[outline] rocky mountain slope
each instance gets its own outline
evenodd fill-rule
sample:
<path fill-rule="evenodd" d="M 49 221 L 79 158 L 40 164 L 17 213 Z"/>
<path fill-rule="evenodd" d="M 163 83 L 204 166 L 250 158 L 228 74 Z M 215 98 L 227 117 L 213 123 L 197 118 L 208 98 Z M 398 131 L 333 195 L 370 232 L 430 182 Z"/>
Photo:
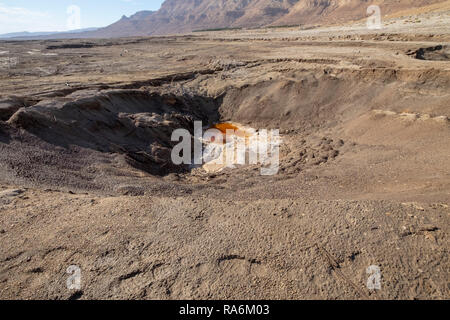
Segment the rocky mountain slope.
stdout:
<path fill-rule="evenodd" d="M 408 0 L 394 1 L 380 0 L 376 1 L 360 0 L 231 0 L 166 0 L 159 11 L 154 12 L 148 11 L 139 12 L 129 18 L 125 16 L 120 20 L 110 26 L 88 34 L 89 37 L 104 37 L 137 36 L 157 35 L 192 32 L 196 30 L 228 28 L 316 24 L 329 24 L 346 22 L 365 18 L 367 7 L 373 4 L 379 4 L 383 15 L 397 12 L 406 9 L 426 6 L 430 4 L 448 2 L 441 0 Z"/>

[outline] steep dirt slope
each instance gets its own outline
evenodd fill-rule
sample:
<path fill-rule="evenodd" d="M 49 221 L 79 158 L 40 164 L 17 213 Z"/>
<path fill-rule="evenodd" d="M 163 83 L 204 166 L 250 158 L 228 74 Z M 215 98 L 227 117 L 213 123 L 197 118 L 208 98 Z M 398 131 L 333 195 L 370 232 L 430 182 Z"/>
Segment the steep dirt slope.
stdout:
<path fill-rule="evenodd" d="M 371 5 L 379 5 L 380 7 L 382 16 L 398 12 L 402 10 L 427 6 L 431 4 L 445 2 L 437 0 L 403 0 L 399 1 L 381 0 L 374 1 L 360 0 L 304 0 L 299 2 L 290 9 L 288 13 L 272 23 L 274 25 L 320 24 L 330 24 L 346 22 L 361 19 L 365 17 L 367 8 Z"/>
<path fill-rule="evenodd" d="M 133 35 L 145 35 L 189 32 L 198 29 L 220 28 L 241 26 L 256 27 L 268 24 L 286 14 L 289 10 L 298 0 L 283 0 L 279 1 L 263 0 L 256 0 L 252 1 L 244 0 L 235 1 L 215 0 L 187 0 L 183 1 L 175 0 L 166 0 L 159 11 L 149 15 L 137 17 L 136 15 L 129 18 L 124 18 L 112 25 L 95 33 L 97 35 L 110 35 L 117 31 L 123 36 L 125 29 L 128 35 L 132 35 L 128 32 L 133 30 Z"/>

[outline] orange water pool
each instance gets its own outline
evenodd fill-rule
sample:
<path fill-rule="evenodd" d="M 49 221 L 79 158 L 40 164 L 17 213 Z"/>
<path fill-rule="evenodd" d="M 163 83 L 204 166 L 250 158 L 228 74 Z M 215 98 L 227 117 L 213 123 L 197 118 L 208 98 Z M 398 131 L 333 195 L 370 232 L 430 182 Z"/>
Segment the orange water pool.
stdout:
<path fill-rule="evenodd" d="M 216 124 L 211 127 L 213 129 L 217 129 L 223 133 L 224 134 L 226 134 L 226 131 L 229 130 L 234 130 L 236 131 L 240 129 L 236 126 L 230 123 L 218 123 L 220 124 Z"/>
<path fill-rule="evenodd" d="M 238 124 L 228 123 L 230 122 L 224 122 L 226 123 L 221 123 L 215 124 L 210 127 L 210 129 L 216 129 L 218 130 L 222 133 L 223 137 L 223 141 L 214 141 L 214 139 L 213 138 L 210 142 L 220 143 L 221 144 L 225 143 L 226 140 L 227 130 L 231 130 L 235 131 L 230 134 L 233 135 L 243 138 L 248 138 L 250 137 L 254 134 L 250 132 L 249 133 L 248 128 L 245 128 Z"/>

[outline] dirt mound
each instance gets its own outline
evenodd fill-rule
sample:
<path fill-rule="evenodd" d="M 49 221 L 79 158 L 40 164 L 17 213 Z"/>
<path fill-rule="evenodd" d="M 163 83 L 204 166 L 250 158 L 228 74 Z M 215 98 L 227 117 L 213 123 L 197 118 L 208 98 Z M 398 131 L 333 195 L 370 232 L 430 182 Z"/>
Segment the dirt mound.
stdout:
<path fill-rule="evenodd" d="M 370 110 L 389 105 L 390 110 L 401 112 L 407 108 L 412 111 L 423 112 L 426 105 L 427 111 L 432 110 L 436 112 L 448 112 L 444 106 L 447 100 L 445 96 L 433 97 L 410 94 L 410 89 L 420 82 L 420 78 L 425 76 L 429 79 L 437 79 L 434 83 L 430 82 L 429 90 L 434 90 L 447 83 L 448 79 L 446 75 L 441 76 L 432 74 L 410 73 L 402 73 L 387 69 L 369 70 L 328 74 L 326 70 L 320 74 L 313 72 L 307 72 L 301 75 L 295 74 L 285 74 L 284 80 L 274 81 L 266 81 L 240 88 L 231 88 L 225 95 L 219 111 L 223 120 L 227 120 L 269 127 L 279 127 L 284 130 L 294 129 L 300 131 L 317 130 L 317 128 L 326 128 L 344 122 Z"/>
<path fill-rule="evenodd" d="M 171 151 L 174 144 L 171 140 L 172 133 L 175 129 L 184 128 L 193 132 L 193 122 L 197 120 L 207 124 L 217 121 L 217 101 L 211 98 L 201 97 L 184 97 L 167 94 L 149 93 L 136 90 L 118 90 L 98 93 L 86 92 L 79 92 L 63 99 L 45 100 L 28 107 L 18 109 L 2 127 L 2 141 L 21 140 L 25 147 L 15 151 L 15 143 L 2 144 L 2 158 L 10 167 L 3 172 L 12 172 L 19 178 L 53 184 L 60 184 L 54 174 L 48 174 L 43 180 L 45 170 L 36 167 L 57 167 L 68 175 L 72 175 L 71 182 L 78 179 L 85 180 L 84 186 L 92 185 L 91 169 L 85 167 L 90 165 L 97 167 L 107 163 L 112 167 L 118 156 L 131 167 L 153 175 L 162 176 L 172 172 L 184 172 L 186 167 L 173 165 L 171 159 Z M 38 156 L 40 148 L 47 151 Z M 120 166 L 127 168 L 124 162 Z M 76 186 L 84 184 L 79 181 Z"/>
<path fill-rule="evenodd" d="M 4 100 L 0 100 L 0 120 L 2 121 L 6 121 L 16 112 L 21 108 L 25 108 L 37 103 L 40 101 L 32 98 L 16 97 L 14 97 L 14 96 Z"/>

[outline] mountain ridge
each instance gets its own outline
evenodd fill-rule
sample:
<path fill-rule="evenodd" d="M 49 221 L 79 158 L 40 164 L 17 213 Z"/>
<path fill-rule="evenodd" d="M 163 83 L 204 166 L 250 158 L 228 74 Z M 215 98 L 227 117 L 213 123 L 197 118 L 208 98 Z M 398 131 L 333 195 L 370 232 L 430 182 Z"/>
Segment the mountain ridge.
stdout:
<path fill-rule="evenodd" d="M 449 0 L 403 0 L 399 1 L 383 0 L 370 1 L 366 0 L 165 0 L 158 11 L 139 11 L 129 17 L 125 16 L 111 25 L 91 31 L 84 32 L 60 33 L 26 38 L 42 39 L 81 38 L 114 38 L 136 36 L 151 36 L 189 33 L 194 31 L 203 30 L 234 28 L 254 28 L 270 26 L 327 25 L 361 20 L 367 16 L 367 8 L 373 4 L 380 6 L 382 16 L 394 14 L 412 8 L 419 8 L 441 3 L 449 3 Z"/>
<path fill-rule="evenodd" d="M 232 0 L 166 0 L 158 11 L 143 13 L 137 13 L 129 18 L 122 19 L 111 25 L 91 33 L 92 37 L 107 37 L 113 34 L 117 36 L 145 36 L 187 33 L 197 30 L 228 28 L 239 28 L 290 25 L 327 24 L 342 23 L 361 19 L 367 16 L 366 10 L 370 5 L 375 4 L 380 6 L 382 15 L 393 13 L 410 8 L 425 6 L 446 1 L 442 0 L 408 0 L 396 1 L 380 0 L 376 1 L 360 0 Z"/>

